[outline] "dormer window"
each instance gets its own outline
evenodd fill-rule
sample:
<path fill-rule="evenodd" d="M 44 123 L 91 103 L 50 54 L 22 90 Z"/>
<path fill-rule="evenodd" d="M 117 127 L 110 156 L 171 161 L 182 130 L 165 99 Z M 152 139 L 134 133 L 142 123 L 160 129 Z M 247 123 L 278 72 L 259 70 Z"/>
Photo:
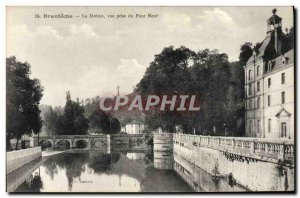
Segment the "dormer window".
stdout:
<path fill-rule="evenodd" d="M 286 64 L 285 57 L 282 57 L 282 65 L 285 65 Z"/>
<path fill-rule="evenodd" d="M 271 71 L 272 69 L 272 62 L 270 60 L 268 63 L 268 71 Z"/>

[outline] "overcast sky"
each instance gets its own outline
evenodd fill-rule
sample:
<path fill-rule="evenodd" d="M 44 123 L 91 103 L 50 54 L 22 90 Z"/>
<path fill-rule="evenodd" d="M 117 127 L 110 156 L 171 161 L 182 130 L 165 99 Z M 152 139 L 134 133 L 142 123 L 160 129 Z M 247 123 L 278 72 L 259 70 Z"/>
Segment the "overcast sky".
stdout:
<path fill-rule="evenodd" d="M 116 93 L 116 88 L 119 84 L 121 94 L 129 94 L 142 77 L 146 68 L 153 59 L 155 54 L 160 53 L 164 47 L 172 45 L 176 47 L 183 45 L 195 51 L 206 48 L 215 49 L 228 54 L 230 60 L 238 60 L 240 45 L 247 41 L 255 43 L 262 40 L 266 34 L 266 21 L 272 14 L 273 7 L 8 7 L 7 12 L 7 57 L 15 55 L 20 62 L 28 61 L 32 66 L 32 77 L 40 79 L 45 90 L 41 104 L 58 105 L 65 105 L 65 92 L 69 90 L 73 99 L 79 98 L 84 99 L 97 96 L 112 95 Z M 60 13 L 77 15 L 86 14 L 127 14 L 158 14 L 158 18 L 146 19 L 136 18 L 128 19 L 85 19 L 78 17 L 71 19 L 35 19 L 33 14 L 60 14 Z M 283 18 L 283 27 L 291 27 L 293 23 L 293 13 L 291 7 L 277 7 L 277 15 Z"/>

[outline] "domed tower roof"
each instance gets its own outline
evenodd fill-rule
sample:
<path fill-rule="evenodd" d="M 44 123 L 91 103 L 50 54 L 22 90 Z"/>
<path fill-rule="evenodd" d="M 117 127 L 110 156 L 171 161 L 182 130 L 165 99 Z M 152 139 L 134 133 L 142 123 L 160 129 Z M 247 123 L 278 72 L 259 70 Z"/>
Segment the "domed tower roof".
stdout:
<path fill-rule="evenodd" d="M 272 11 L 273 15 L 267 20 L 269 26 L 270 25 L 281 25 L 282 18 L 277 15 L 276 16 L 277 9 L 273 9 Z"/>
<path fill-rule="evenodd" d="M 272 12 L 273 14 L 267 21 L 267 33 L 265 38 L 262 42 L 262 44 L 257 52 L 254 52 L 252 56 L 248 59 L 247 64 L 249 64 L 253 61 L 258 58 L 263 57 L 271 59 L 276 57 L 276 56 L 281 54 L 281 46 L 283 45 L 277 44 L 281 42 L 281 36 L 280 36 L 282 33 L 281 28 L 281 24 L 282 18 L 277 15 L 276 14 L 277 10 L 273 8 Z"/>

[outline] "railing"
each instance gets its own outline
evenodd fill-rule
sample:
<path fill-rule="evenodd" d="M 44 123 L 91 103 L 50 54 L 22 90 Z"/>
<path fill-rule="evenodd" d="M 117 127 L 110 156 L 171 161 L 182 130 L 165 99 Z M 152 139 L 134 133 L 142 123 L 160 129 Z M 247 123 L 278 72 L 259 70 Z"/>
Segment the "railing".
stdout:
<path fill-rule="evenodd" d="M 196 146 L 201 147 L 206 147 L 224 150 L 233 150 L 237 152 L 247 153 L 251 154 L 252 153 L 263 155 L 267 157 L 270 156 L 278 158 L 289 157 L 294 157 L 294 141 L 285 139 L 269 139 L 261 138 L 229 137 L 207 136 L 196 135 L 180 134 L 174 134 L 173 136 L 174 142 L 178 142 L 179 144 L 183 142 L 185 143 L 184 145 Z"/>
<path fill-rule="evenodd" d="M 37 137 L 39 136 L 34 136 L 35 139 L 39 138 L 39 140 L 52 139 L 78 139 L 82 138 L 80 139 L 95 138 L 103 138 L 107 136 L 105 135 L 99 134 L 101 135 L 61 135 L 47 136 L 43 136 Z"/>
<path fill-rule="evenodd" d="M 40 136 L 39 138 L 40 140 L 51 139 L 78 139 L 83 138 L 81 139 L 94 138 L 105 138 L 108 136 L 105 134 L 101 134 L 97 135 L 62 135 L 46 136 Z M 118 137 L 122 137 L 126 136 L 131 137 L 137 137 L 144 136 L 144 134 L 112 134 L 109 136 Z M 34 136 L 34 138 L 38 139 L 38 136 Z"/>

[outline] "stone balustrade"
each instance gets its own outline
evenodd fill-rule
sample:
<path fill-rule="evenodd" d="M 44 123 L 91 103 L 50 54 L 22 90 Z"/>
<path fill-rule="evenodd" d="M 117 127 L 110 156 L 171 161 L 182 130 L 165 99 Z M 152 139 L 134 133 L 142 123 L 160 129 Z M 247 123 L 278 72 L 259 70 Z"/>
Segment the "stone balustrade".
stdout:
<path fill-rule="evenodd" d="M 294 141 L 285 139 L 273 139 L 242 137 L 230 137 L 208 136 L 195 135 L 183 134 L 173 134 L 173 140 L 175 144 L 180 144 L 181 146 L 194 147 L 203 147 L 212 148 L 220 150 L 230 151 L 234 151 L 234 153 L 243 154 L 256 154 L 262 156 L 275 158 L 280 159 L 293 158 L 294 154 Z"/>

